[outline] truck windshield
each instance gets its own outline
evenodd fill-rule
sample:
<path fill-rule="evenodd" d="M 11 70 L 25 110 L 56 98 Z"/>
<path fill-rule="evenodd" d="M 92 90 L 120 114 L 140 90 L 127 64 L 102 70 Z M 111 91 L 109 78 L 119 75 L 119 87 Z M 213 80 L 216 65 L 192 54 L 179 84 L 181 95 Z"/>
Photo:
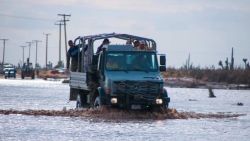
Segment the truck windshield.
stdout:
<path fill-rule="evenodd" d="M 106 70 L 113 71 L 143 71 L 147 72 L 152 71 L 157 71 L 158 69 L 157 58 L 155 53 L 153 52 L 108 52 L 106 58 Z"/>

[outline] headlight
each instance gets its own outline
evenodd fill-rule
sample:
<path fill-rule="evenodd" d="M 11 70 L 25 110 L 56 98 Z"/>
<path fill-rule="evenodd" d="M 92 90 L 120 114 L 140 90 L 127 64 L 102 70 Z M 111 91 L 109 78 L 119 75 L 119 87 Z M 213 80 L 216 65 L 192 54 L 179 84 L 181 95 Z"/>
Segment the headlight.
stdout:
<path fill-rule="evenodd" d="M 117 102 L 117 98 L 111 98 L 111 102 L 112 104 L 116 104 Z"/>
<path fill-rule="evenodd" d="M 156 99 L 156 104 L 162 104 L 163 102 L 163 100 L 161 99 Z"/>

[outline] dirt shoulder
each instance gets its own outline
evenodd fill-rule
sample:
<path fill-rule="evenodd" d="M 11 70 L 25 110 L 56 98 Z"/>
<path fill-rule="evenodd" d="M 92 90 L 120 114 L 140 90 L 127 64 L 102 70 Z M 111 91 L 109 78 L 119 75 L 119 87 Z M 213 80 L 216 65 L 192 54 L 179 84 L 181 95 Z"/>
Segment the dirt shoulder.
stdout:
<path fill-rule="evenodd" d="M 167 86 L 174 87 L 178 87 L 199 88 L 205 88 L 224 89 L 250 89 L 250 70 L 240 69 L 240 68 L 232 70 L 216 69 L 211 69 L 207 68 L 203 69 L 198 68 L 188 69 L 183 69 L 167 68 L 167 71 L 162 73 L 162 74 L 165 79 L 165 85 Z"/>
<path fill-rule="evenodd" d="M 231 84 L 220 82 L 222 83 L 216 82 L 211 82 L 199 80 L 193 78 L 181 77 L 183 78 L 169 77 L 167 78 L 165 78 L 164 83 L 165 81 L 165 86 L 171 87 L 188 88 L 203 88 L 208 89 L 206 88 L 219 89 L 237 89 L 235 90 L 242 89 L 250 89 L 250 85 L 246 84 Z"/>

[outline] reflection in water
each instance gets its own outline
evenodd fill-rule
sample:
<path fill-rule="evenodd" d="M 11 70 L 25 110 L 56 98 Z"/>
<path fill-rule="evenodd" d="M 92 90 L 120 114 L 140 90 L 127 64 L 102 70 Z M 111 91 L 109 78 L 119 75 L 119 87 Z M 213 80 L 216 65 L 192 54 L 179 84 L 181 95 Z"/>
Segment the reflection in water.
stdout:
<path fill-rule="evenodd" d="M 168 88 L 168 93 L 171 98 L 170 109 L 168 112 L 159 113 L 155 112 L 122 111 L 115 109 L 89 110 L 85 109 L 81 111 L 71 110 L 62 110 L 64 106 L 68 109 L 75 109 L 75 102 L 68 102 L 69 90 L 69 86 L 58 81 L 30 80 L 0 80 L 0 140 L 9 141 L 7 140 L 40 141 L 48 140 L 57 141 L 82 140 L 86 141 L 90 140 L 93 141 L 107 140 L 111 141 L 116 140 L 129 140 L 134 141 L 155 140 L 159 141 L 172 140 L 178 140 L 182 141 L 189 140 L 211 140 L 215 141 L 226 140 L 233 140 L 248 141 L 250 137 L 250 90 L 214 90 L 215 99 L 208 98 L 208 93 L 207 89 Z M 239 106 L 236 104 L 240 102 L 245 105 Z"/>

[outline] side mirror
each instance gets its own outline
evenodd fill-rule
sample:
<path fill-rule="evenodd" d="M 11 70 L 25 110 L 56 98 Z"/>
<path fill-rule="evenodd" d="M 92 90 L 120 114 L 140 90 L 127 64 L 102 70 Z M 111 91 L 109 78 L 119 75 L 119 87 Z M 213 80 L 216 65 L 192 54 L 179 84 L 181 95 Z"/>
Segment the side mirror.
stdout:
<path fill-rule="evenodd" d="M 161 55 L 160 58 L 160 66 L 166 66 L 166 56 L 165 55 Z"/>
<path fill-rule="evenodd" d="M 159 68 L 160 72 L 165 72 L 166 71 L 166 67 L 164 66 L 160 66 Z"/>
<path fill-rule="evenodd" d="M 161 72 L 166 71 L 166 58 L 165 54 L 158 54 L 159 58 L 159 69 Z"/>

